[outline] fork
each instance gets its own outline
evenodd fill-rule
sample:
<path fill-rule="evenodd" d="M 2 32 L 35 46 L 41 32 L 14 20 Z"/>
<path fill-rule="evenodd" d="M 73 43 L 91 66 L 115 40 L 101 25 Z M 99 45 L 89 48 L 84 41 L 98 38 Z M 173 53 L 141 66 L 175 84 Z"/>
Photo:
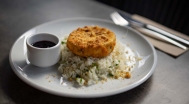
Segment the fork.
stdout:
<path fill-rule="evenodd" d="M 142 24 L 129 20 L 124 19 L 121 15 L 116 12 L 114 12 L 110 14 L 110 16 L 114 23 L 118 25 L 124 26 L 128 26 L 133 28 L 139 31 L 140 32 L 142 31 L 148 33 L 153 34 L 153 37 L 157 39 L 163 39 L 163 40 L 168 42 L 185 50 L 187 49 L 187 47 L 167 37 L 163 35 L 148 29 L 144 28 L 142 25 Z"/>

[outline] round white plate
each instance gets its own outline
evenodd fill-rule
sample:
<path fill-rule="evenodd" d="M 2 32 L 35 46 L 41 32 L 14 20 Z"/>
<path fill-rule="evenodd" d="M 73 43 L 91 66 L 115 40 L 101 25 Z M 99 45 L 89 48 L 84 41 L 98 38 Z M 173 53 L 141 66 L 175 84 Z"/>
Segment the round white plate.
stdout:
<path fill-rule="evenodd" d="M 132 29 L 127 27 L 123 27 L 116 25 L 110 21 L 100 19 L 88 18 L 75 18 L 73 19 L 66 19 L 58 20 L 46 23 L 33 28 L 28 31 L 19 37 L 16 41 L 12 47 L 9 58 L 11 67 L 17 76 L 22 80 L 35 88 L 43 91 L 49 93 L 56 95 L 69 97 L 86 98 L 99 97 L 108 96 L 116 94 L 127 91 L 139 85 L 148 79 L 153 73 L 156 66 L 157 61 L 157 57 L 156 52 L 153 46 L 139 33 Z M 26 37 L 33 34 L 38 33 L 49 33 L 57 35 L 60 38 L 69 35 L 70 32 L 80 27 L 86 26 L 87 25 L 96 25 L 107 28 L 111 30 L 115 33 L 118 40 L 125 44 L 129 45 L 132 50 L 139 56 L 143 57 L 143 60 L 137 63 L 137 66 L 133 69 L 132 76 L 130 79 L 113 80 L 109 80 L 103 83 L 100 82 L 97 84 L 85 87 L 79 87 L 74 85 L 68 81 L 62 78 L 60 73 L 57 71 L 58 65 L 53 66 L 48 68 L 39 68 L 32 65 L 27 61 L 26 52 L 27 52 L 26 47 Z"/>

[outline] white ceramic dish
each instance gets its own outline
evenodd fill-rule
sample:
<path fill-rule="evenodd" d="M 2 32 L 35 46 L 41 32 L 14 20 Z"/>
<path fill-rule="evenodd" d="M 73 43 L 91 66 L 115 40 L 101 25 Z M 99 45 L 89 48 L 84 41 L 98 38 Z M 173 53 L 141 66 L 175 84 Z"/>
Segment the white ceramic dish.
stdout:
<path fill-rule="evenodd" d="M 61 46 L 61 40 L 56 35 L 44 33 L 39 33 L 41 34 L 34 34 L 33 36 L 33 34 L 26 39 L 27 51 L 27 57 L 31 64 L 32 64 L 39 67 L 48 67 L 54 65 L 58 62 L 60 58 Z M 31 44 L 33 44 L 37 42 L 41 42 L 39 41 L 47 41 L 52 42 L 56 45 L 52 47 L 44 48 L 36 47 Z"/>
<path fill-rule="evenodd" d="M 58 20 L 46 23 L 33 28 L 28 31 L 19 37 L 13 45 L 10 54 L 9 58 L 12 69 L 19 78 L 28 84 L 39 90 L 56 95 L 70 97 L 84 98 L 88 98 L 108 96 L 124 92 L 136 87 L 145 81 L 151 76 L 155 69 L 157 62 L 157 57 L 156 52 L 154 48 L 141 34 L 130 28 L 126 27 L 122 27 L 114 24 L 110 21 L 100 19 L 88 18 L 76 18 L 72 19 L 68 19 Z M 115 33 L 118 40 L 125 44 L 128 44 L 135 51 L 137 55 L 145 57 L 139 62 L 138 62 L 132 73 L 132 77 L 130 79 L 118 80 L 108 80 L 108 82 L 103 83 L 99 82 L 98 84 L 86 87 L 79 87 L 75 86 L 71 83 L 61 78 L 61 74 L 57 70 L 58 65 L 57 64 L 51 67 L 45 68 L 39 68 L 30 64 L 27 60 L 26 55 L 26 39 L 28 35 L 39 33 L 44 33 L 56 34 L 60 38 L 61 38 L 67 35 L 73 30 L 79 27 L 82 27 L 86 25 L 96 25 L 107 28 L 111 30 Z"/>

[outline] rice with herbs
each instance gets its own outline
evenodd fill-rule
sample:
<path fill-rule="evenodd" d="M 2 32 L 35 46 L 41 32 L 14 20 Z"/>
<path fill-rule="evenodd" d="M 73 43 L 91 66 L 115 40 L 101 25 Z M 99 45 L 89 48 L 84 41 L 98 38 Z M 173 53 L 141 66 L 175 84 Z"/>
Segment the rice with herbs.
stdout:
<path fill-rule="evenodd" d="M 132 50 L 124 44 L 121 43 L 117 41 L 114 50 L 107 56 L 103 58 L 98 58 L 88 57 L 86 58 L 78 56 L 74 54 L 70 51 L 69 50 L 66 45 L 67 38 L 64 38 L 62 41 L 61 52 L 61 56 L 60 65 L 58 69 L 62 74 L 63 78 L 65 78 L 71 81 L 77 82 L 78 84 L 82 86 L 85 85 L 90 85 L 98 83 L 99 81 L 106 80 L 109 78 L 117 79 L 124 78 L 130 78 L 131 76 L 131 71 L 135 65 L 136 63 L 136 58 Z"/>

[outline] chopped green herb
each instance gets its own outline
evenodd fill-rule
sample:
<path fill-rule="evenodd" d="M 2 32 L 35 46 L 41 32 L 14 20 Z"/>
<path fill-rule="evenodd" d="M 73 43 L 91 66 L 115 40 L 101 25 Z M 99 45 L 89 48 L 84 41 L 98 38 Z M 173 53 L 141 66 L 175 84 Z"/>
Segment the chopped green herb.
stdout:
<path fill-rule="evenodd" d="M 96 69 L 99 70 L 100 70 L 98 67 L 97 63 L 92 63 L 92 67 L 96 66 Z"/>
<path fill-rule="evenodd" d="M 113 74 L 111 73 L 109 73 L 108 76 L 113 77 Z"/>
<path fill-rule="evenodd" d="M 97 66 L 97 63 L 92 63 L 92 67 Z"/>
<path fill-rule="evenodd" d="M 80 78 L 80 83 L 82 83 L 82 78 Z"/>
<path fill-rule="evenodd" d="M 117 66 L 118 66 L 118 64 L 114 64 Z"/>
<path fill-rule="evenodd" d="M 63 41 L 60 43 L 64 44 L 67 43 Z"/>

